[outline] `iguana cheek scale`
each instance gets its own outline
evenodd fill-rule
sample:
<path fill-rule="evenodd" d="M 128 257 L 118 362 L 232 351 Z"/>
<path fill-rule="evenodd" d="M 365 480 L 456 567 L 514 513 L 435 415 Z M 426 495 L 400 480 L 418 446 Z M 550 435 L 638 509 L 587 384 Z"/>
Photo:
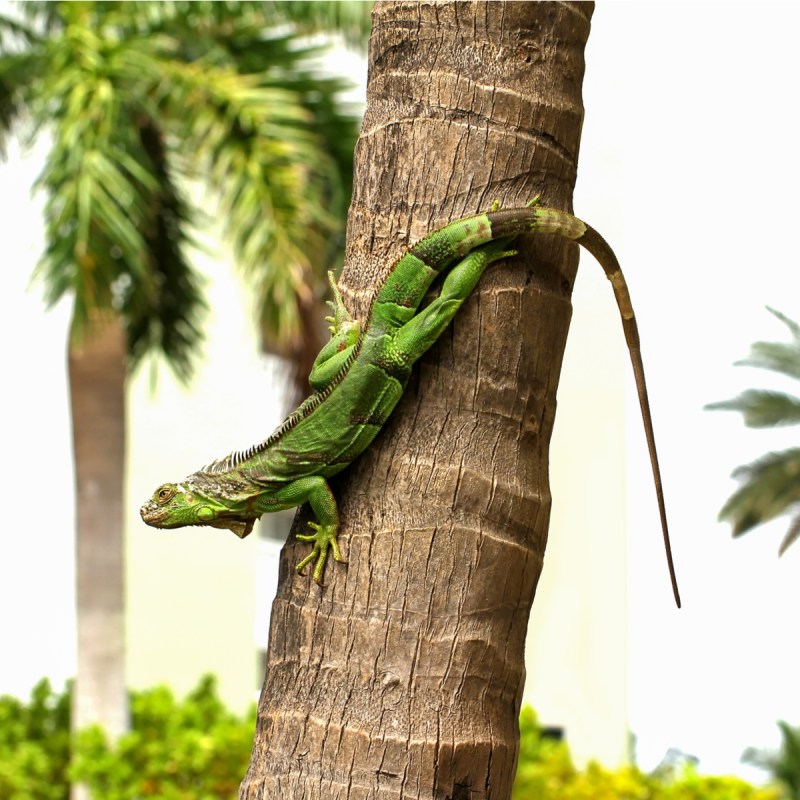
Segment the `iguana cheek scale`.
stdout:
<path fill-rule="evenodd" d="M 594 255 L 609 278 L 617 300 L 634 373 L 654 477 L 667 559 L 676 603 L 680 607 L 636 323 L 624 277 L 613 251 L 596 231 L 569 213 L 538 206 L 538 197 L 526 207 L 491 211 L 450 223 L 418 242 L 394 265 L 373 301 L 365 328 L 349 315 L 331 272 L 329 276 L 332 292 L 331 340 L 321 349 L 308 379 L 314 391 L 266 440 L 244 451 L 229 454 L 187 477 L 181 484 L 162 484 L 140 510 L 145 523 L 161 529 L 203 524 L 228 529 L 243 538 L 262 514 L 287 509 L 308 502 L 317 520 L 308 524 L 314 532 L 296 537 L 313 544 L 312 550 L 297 566 L 298 572 L 313 561 L 313 579 L 321 584 L 329 549 L 336 561 L 343 561 L 337 542 L 338 506 L 326 480 L 346 468 L 373 440 L 401 398 L 415 361 L 437 340 L 491 263 L 517 252 L 508 248 L 515 236 L 526 233 L 559 235 L 577 242 Z M 440 294 L 424 307 L 420 307 L 433 281 L 444 274 Z"/>

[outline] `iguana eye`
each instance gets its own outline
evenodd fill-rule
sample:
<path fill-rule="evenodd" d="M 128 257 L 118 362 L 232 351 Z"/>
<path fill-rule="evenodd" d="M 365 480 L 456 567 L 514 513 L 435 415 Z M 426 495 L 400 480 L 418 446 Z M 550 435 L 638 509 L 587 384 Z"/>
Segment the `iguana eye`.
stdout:
<path fill-rule="evenodd" d="M 175 493 L 175 488 L 168 486 L 163 486 L 157 491 L 155 500 L 159 503 L 165 503 L 173 497 Z"/>

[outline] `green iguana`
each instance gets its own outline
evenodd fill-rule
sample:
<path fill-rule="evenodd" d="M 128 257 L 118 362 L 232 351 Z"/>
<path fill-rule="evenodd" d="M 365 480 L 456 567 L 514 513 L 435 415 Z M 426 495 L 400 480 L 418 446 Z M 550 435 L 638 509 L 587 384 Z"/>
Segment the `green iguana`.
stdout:
<path fill-rule="evenodd" d="M 183 482 L 162 484 L 140 511 L 146 524 L 163 529 L 200 524 L 229 529 L 242 538 L 249 534 L 260 515 L 309 503 L 318 521 L 308 523 L 314 532 L 296 538 L 313 543 L 313 550 L 296 566 L 298 572 L 314 561 L 313 579 L 320 584 L 329 550 L 336 561 L 343 561 L 337 541 L 338 509 L 327 479 L 344 469 L 370 445 L 400 399 L 414 364 L 435 342 L 491 263 L 517 252 L 508 248 L 515 236 L 528 232 L 559 235 L 583 245 L 599 262 L 611 282 L 620 311 L 638 392 L 654 477 L 667 559 L 676 603 L 680 603 L 671 552 L 661 483 L 636 324 L 627 286 L 615 255 L 602 237 L 589 226 L 568 213 L 538 206 L 538 196 L 525 208 L 496 210 L 452 222 L 418 242 L 395 264 L 376 295 L 364 328 L 347 312 L 332 273 L 328 274 L 333 294 L 330 341 L 321 349 L 308 379 L 314 391 L 264 442 L 216 461 L 187 477 Z M 431 283 L 442 273 L 446 273 L 439 296 L 420 309 Z"/>

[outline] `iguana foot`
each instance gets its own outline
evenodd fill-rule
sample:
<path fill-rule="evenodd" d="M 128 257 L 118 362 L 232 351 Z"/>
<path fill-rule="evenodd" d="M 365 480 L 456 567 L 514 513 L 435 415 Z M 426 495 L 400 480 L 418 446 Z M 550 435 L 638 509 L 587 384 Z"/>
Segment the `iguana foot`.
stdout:
<path fill-rule="evenodd" d="M 333 270 L 328 270 L 328 280 L 333 300 L 326 301 L 333 315 L 325 317 L 325 320 L 330 323 L 329 330 L 333 336 L 348 327 L 353 323 L 353 319 L 344 304 L 343 298 L 339 289 Z"/>
<path fill-rule="evenodd" d="M 313 575 L 314 581 L 321 585 L 324 569 L 328 554 L 328 548 L 330 548 L 335 561 L 345 563 L 339 548 L 337 538 L 337 530 L 335 525 L 324 525 L 313 522 L 307 524 L 317 532 L 312 534 L 295 534 L 298 540 L 315 543 L 311 553 L 296 565 L 296 571 L 301 575 L 304 567 L 315 560 Z"/>

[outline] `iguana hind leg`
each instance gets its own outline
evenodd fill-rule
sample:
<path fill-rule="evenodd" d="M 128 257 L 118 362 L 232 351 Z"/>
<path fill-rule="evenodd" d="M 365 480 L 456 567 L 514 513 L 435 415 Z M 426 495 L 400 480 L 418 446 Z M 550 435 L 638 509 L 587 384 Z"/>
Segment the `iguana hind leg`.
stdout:
<path fill-rule="evenodd" d="M 514 237 L 507 237 L 490 242 L 471 251 L 460 261 L 451 268 L 445 277 L 439 296 L 398 330 L 394 337 L 394 344 L 397 351 L 413 363 L 433 345 L 475 287 L 486 268 L 495 261 L 515 255 L 517 251 L 508 248 Z"/>

